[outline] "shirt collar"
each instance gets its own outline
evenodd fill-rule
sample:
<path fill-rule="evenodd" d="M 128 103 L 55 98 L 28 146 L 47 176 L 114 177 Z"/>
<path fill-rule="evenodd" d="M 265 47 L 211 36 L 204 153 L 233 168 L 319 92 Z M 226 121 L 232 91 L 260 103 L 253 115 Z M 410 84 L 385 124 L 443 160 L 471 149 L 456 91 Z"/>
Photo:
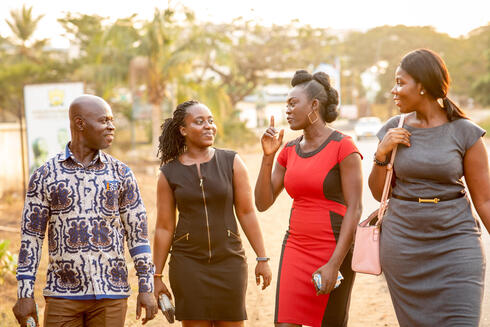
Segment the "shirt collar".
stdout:
<path fill-rule="evenodd" d="M 60 154 L 58 161 L 65 161 L 69 159 L 70 158 L 76 162 L 76 163 L 80 163 L 79 162 L 75 157 L 69 147 L 70 143 L 72 142 L 68 142 L 63 153 Z M 107 163 L 107 157 L 105 153 L 104 153 L 100 150 L 98 150 L 94 158 L 88 166 L 90 166 L 94 164 L 99 160 L 104 163 Z"/>

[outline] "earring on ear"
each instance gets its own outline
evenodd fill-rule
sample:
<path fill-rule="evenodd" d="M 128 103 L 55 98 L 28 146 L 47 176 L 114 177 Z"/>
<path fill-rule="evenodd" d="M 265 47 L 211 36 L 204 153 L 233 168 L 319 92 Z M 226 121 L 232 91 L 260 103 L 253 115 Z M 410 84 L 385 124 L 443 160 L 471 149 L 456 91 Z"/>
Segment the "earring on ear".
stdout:
<path fill-rule="evenodd" d="M 420 92 L 420 95 L 424 95 L 425 93 L 422 89 Z"/>
<path fill-rule="evenodd" d="M 318 115 L 315 111 L 315 118 L 312 122 L 311 116 L 310 118 L 310 114 L 314 112 L 314 110 L 313 110 L 309 112 L 308 115 L 307 114 L 309 120 L 311 124 L 314 124 L 318 119 Z"/>

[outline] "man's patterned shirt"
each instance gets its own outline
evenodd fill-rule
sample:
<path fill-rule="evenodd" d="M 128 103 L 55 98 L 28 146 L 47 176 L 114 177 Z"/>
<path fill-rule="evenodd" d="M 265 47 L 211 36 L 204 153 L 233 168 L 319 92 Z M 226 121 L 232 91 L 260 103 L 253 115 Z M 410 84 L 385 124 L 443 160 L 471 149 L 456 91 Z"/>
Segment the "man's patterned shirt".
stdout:
<path fill-rule="evenodd" d="M 85 168 L 75 158 L 67 145 L 65 151 L 52 158 L 33 173 L 30 180 L 23 212 L 21 226 L 21 244 L 17 269 L 18 293 L 19 298 L 33 297 L 35 277 L 41 256 L 46 227 L 48 231 L 49 265 L 47 271 L 47 283 L 43 295 L 48 296 L 77 299 L 126 298 L 131 293 L 124 253 L 124 243 L 126 239 L 139 281 L 139 292 L 152 292 L 154 268 L 149 244 L 146 212 L 140 195 L 134 174 L 124 163 L 100 151 L 91 163 Z"/>

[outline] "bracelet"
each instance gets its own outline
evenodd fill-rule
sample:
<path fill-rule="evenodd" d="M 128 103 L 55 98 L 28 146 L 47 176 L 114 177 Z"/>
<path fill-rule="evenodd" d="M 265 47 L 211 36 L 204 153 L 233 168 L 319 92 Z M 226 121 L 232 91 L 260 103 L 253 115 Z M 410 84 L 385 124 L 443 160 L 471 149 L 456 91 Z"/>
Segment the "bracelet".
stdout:
<path fill-rule="evenodd" d="M 256 261 L 261 262 L 266 262 L 270 260 L 270 258 L 268 257 L 258 257 L 257 256 Z"/>
<path fill-rule="evenodd" d="M 388 157 L 385 161 L 381 161 L 376 158 L 376 152 L 374 155 L 374 160 L 373 160 L 376 165 L 380 166 L 384 166 L 389 165 L 387 164 L 391 161 L 390 160 Z"/>
<path fill-rule="evenodd" d="M 155 277 L 163 278 L 163 274 L 159 274 L 155 273 L 154 276 Z"/>

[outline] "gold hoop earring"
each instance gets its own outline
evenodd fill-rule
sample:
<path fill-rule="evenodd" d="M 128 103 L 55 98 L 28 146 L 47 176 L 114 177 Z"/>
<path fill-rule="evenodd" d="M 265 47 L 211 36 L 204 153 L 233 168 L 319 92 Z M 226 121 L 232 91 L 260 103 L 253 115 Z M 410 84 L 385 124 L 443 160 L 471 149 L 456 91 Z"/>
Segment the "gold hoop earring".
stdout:
<path fill-rule="evenodd" d="M 309 112 L 308 115 L 307 114 L 309 120 L 311 124 L 314 124 L 317 120 L 318 122 L 318 115 L 315 111 L 315 116 L 316 116 L 314 120 L 312 122 L 311 116 L 310 118 L 310 114 L 314 112 L 314 110 L 313 110 Z"/>

